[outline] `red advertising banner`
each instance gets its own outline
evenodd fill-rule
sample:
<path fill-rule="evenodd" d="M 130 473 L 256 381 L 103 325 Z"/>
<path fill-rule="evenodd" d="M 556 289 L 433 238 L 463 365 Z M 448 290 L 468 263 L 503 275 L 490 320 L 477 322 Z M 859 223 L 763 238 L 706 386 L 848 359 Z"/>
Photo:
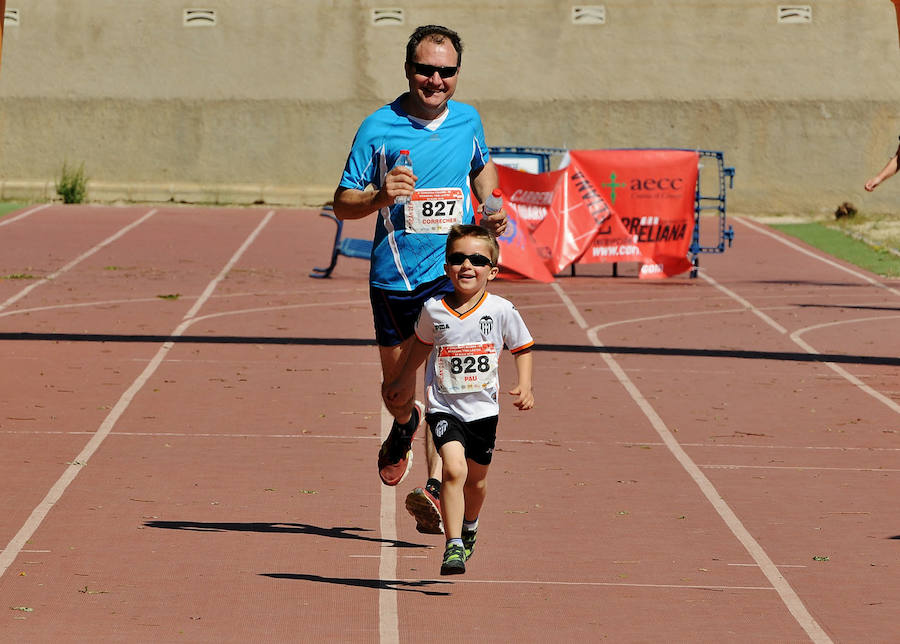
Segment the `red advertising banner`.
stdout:
<path fill-rule="evenodd" d="M 499 184 L 504 196 L 504 209 L 508 216 L 507 229 L 498 240 L 500 247 L 500 255 L 501 277 L 510 278 L 525 277 L 548 283 L 554 281 L 553 273 L 548 269 L 547 260 L 550 255 L 538 249 L 530 231 L 546 216 L 557 183 L 564 172 L 533 174 L 523 172 L 498 165 Z"/>
<path fill-rule="evenodd" d="M 501 265 L 527 276 L 523 267 L 534 274 L 537 262 L 543 262 L 550 274 L 557 274 L 573 263 L 618 262 L 632 261 L 641 263 L 640 277 L 646 279 L 669 277 L 691 269 L 688 255 L 694 227 L 694 205 L 699 156 L 695 151 L 668 150 L 597 150 L 593 151 L 571 151 L 568 167 L 553 172 L 530 174 L 498 166 L 499 184 L 506 197 L 505 206 L 516 226 L 517 250 L 514 254 L 501 252 Z M 516 266 L 507 266 L 507 260 L 514 261 Z"/>
<path fill-rule="evenodd" d="M 594 189 L 600 191 L 621 226 L 606 225 L 599 228 L 591 246 L 579 259 L 579 263 L 629 261 L 636 259 L 642 263 L 640 278 L 668 277 L 687 271 L 692 267 L 688 257 L 694 226 L 694 208 L 699 156 L 697 152 L 676 150 L 598 150 L 594 151 L 574 151 L 570 153 L 572 171 L 581 173 Z"/>
<path fill-rule="evenodd" d="M 898 29 L 898 36 L 900 36 L 900 0 L 892 0 L 893 4 L 895 5 L 895 9 Z"/>

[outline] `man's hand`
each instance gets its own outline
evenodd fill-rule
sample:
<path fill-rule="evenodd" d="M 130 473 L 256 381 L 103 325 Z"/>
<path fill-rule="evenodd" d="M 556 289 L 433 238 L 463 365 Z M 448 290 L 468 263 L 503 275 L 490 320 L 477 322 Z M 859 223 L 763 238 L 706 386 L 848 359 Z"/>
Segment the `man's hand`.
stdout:
<path fill-rule="evenodd" d="M 407 166 L 396 166 L 387 173 L 383 187 L 379 192 L 378 200 L 380 207 L 393 205 L 396 196 L 410 196 L 413 194 L 417 177 L 413 174 L 412 169 Z"/>
<path fill-rule="evenodd" d="M 480 225 L 490 231 L 494 236 L 500 238 L 505 231 L 508 223 L 508 218 L 504 209 L 502 209 L 496 213 L 485 216 L 483 214 L 483 205 L 479 206 L 479 211 L 482 215 Z"/>

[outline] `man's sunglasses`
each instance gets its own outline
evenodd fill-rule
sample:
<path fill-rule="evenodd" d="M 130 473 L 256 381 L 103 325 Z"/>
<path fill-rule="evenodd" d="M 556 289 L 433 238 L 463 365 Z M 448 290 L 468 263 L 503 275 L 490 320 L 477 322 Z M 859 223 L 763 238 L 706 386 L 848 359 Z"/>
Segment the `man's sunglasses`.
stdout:
<path fill-rule="evenodd" d="M 456 75 L 459 67 L 458 66 L 440 67 L 413 62 L 409 64 L 414 68 L 416 74 L 426 77 L 432 77 L 436 71 L 442 79 L 450 78 Z"/>
<path fill-rule="evenodd" d="M 447 260 L 448 264 L 455 266 L 461 265 L 468 259 L 472 266 L 478 267 L 493 266 L 493 262 L 488 258 L 480 254 L 472 254 L 468 255 L 460 252 L 454 252 L 447 256 Z"/>

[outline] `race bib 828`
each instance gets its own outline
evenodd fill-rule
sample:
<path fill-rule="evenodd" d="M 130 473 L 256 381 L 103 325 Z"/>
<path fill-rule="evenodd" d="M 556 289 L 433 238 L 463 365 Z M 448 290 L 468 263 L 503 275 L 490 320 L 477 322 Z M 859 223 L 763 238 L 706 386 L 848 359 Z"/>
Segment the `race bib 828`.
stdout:
<path fill-rule="evenodd" d="M 440 346 L 436 359 L 435 370 L 438 389 L 444 393 L 464 393 L 481 390 L 493 386 L 495 382 L 498 362 L 495 346 L 490 342 Z"/>

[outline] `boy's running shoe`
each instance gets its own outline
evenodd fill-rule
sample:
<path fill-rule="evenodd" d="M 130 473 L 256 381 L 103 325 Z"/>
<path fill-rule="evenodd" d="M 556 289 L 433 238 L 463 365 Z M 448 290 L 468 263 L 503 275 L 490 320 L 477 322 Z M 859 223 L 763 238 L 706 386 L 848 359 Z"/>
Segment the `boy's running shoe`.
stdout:
<path fill-rule="evenodd" d="M 411 445 L 421 418 L 420 404 L 417 400 L 412 413 L 415 421 L 413 433 L 407 437 L 403 436 L 395 419 L 388 436 L 381 446 L 378 457 L 378 465 L 380 478 L 385 485 L 395 486 L 402 482 L 410 470 L 412 465 L 413 456 Z"/>
<path fill-rule="evenodd" d="M 405 506 L 410 515 L 415 518 L 417 531 L 424 534 L 442 534 L 443 530 L 439 496 L 438 490 L 432 491 L 427 485 L 423 488 L 416 488 L 406 496 Z"/>
<path fill-rule="evenodd" d="M 466 561 L 473 556 L 473 553 L 477 536 L 477 530 L 467 530 L 463 529 L 461 535 L 465 552 Z"/>
<path fill-rule="evenodd" d="M 465 573 L 465 551 L 463 547 L 456 544 L 452 544 L 448 543 L 446 547 L 440 571 L 440 575 L 446 575 L 461 574 Z"/>

